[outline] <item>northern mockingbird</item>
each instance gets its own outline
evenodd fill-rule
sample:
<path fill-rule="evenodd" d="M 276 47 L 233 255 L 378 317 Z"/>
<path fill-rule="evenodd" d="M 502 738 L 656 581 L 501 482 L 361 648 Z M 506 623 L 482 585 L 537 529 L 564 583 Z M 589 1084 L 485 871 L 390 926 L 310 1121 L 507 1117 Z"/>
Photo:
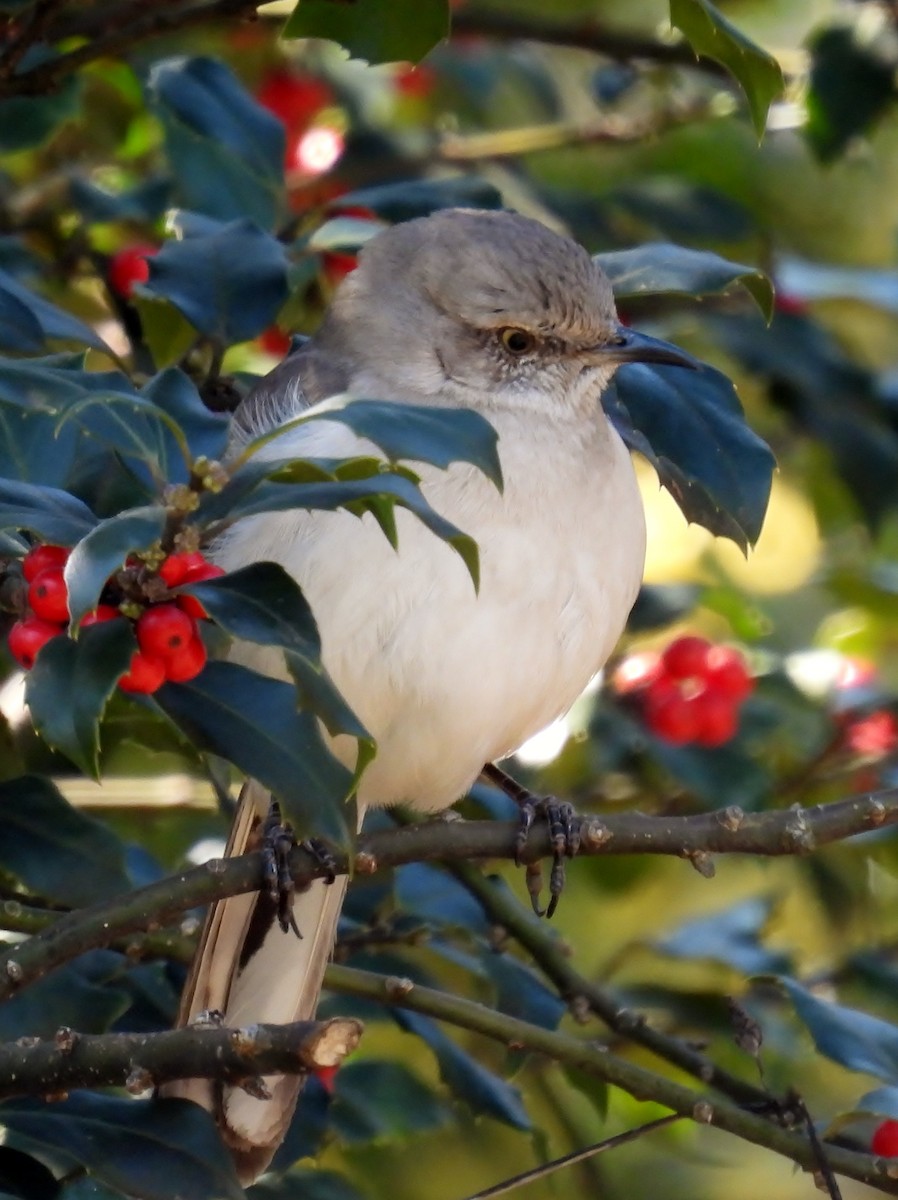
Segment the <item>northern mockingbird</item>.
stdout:
<path fill-rule="evenodd" d="M 641 584 L 646 540 L 642 504 L 627 449 L 603 413 L 601 396 L 619 365 L 630 362 L 688 363 L 685 355 L 619 325 L 608 280 L 583 248 L 537 222 L 512 213 L 448 210 L 386 230 L 364 246 L 357 269 L 341 285 L 317 335 L 261 382 L 234 415 L 235 438 L 243 442 L 333 395 L 477 409 L 495 426 L 505 485 L 502 493 L 471 465 L 417 466 L 429 504 L 477 541 L 482 565 L 479 594 L 458 555 L 406 511 L 397 511 L 398 553 L 369 516 L 302 510 L 255 515 L 235 523 L 213 553 L 227 570 L 268 558 L 282 564 L 299 582 L 319 623 L 325 667 L 378 746 L 358 786 L 359 810 L 399 803 L 434 814 L 459 799 L 487 764 L 508 754 L 570 707 L 613 650 Z M 216 904 L 209 915 L 182 1005 L 182 1023 L 204 1010 L 222 1010 L 228 1024 L 293 1021 L 313 1017 L 345 890 L 345 876 L 329 886 L 319 881 L 294 898 L 294 915 L 302 938 L 250 924 L 256 897 L 242 896 Z M 270 1100 L 206 1081 L 187 1081 L 166 1091 L 196 1100 L 215 1113 L 244 1180 L 252 1180 L 267 1166 L 289 1123 L 300 1085 L 294 1077 L 267 1079 Z M 288 430 L 261 453 L 334 458 L 379 452 L 340 422 L 322 420 Z M 241 853 L 257 836 L 270 802 L 263 788 L 249 784 L 240 804 L 228 852 Z M 279 650 L 238 646 L 235 655 L 259 671 L 284 675 Z M 332 749 L 354 764 L 354 742 L 337 736 Z"/>

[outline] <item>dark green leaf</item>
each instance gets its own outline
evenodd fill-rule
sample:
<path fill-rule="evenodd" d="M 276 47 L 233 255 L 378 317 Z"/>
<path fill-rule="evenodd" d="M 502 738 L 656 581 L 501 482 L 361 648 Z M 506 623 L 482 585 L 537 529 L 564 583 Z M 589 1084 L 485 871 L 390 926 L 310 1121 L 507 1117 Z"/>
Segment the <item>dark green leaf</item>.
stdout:
<path fill-rule="evenodd" d="M 169 205 L 173 186 L 171 178 L 151 178 L 126 191 L 112 193 L 76 176 L 70 183 L 70 196 L 73 204 L 87 221 L 94 222 L 126 221 L 151 222 L 162 216 Z"/>
<path fill-rule="evenodd" d="M 250 1200 L 365 1200 L 364 1196 L 339 1175 L 329 1170 L 295 1168 L 285 1175 L 269 1174 L 246 1193 Z"/>
<path fill-rule="evenodd" d="M 44 646 L 27 678 L 26 696 L 35 726 L 47 743 L 67 756 L 84 772 L 94 777 L 98 777 L 99 725 L 107 703 L 120 677 L 127 672 L 136 645 L 131 623 L 123 619 L 97 623 L 82 631 L 76 642 L 66 636 L 56 637 Z"/>
<path fill-rule="evenodd" d="M 218 579 L 181 588 L 199 599 L 212 620 L 232 636 L 241 640 L 282 647 L 287 653 L 287 663 L 300 688 L 300 703 L 321 718 L 332 734 L 346 733 L 368 744 L 364 752 L 365 762 L 374 750 L 373 741 L 338 693 L 321 662 L 319 635 L 313 614 L 298 584 L 279 564 L 260 561 Z"/>
<path fill-rule="evenodd" d="M 477 467 L 501 490 L 502 472 L 497 446 L 499 436 L 487 419 L 474 410 L 458 408 L 440 408 L 392 403 L 378 400 L 336 398 L 316 406 L 308 420 L 336 420 L 349 426 L 358 436 L 369 439 L 393 461 L 425 462 L 445 469 L 453 462 L 467 462 Z"/>
<path fill-rule="evenodd" d="M 872 1115 L 898 1120 L 898 1086 L 886 1086 L 871 1091 L 862 1096 L 855 1104 L 850 1114 L 845 1116 L 856 1117 L 867 1115 Z M 835 1124 L 838 1129 L 848 1123 L 845 1119 L 841 1118 Z"/>
<path fill-rule="evenodd" d="M 300 0 L 284 28 L 284 36 L 294 38 L 323 38 L 338 42 L 346 48 L 352 57 L 364 59 L 371 63 L 398 61 L 417 62 L 449 33 L 449 0 L 359 0 L 350 7 L 338 0 Z"/>
<path fill-rule="evenodd" d="M 1 1146 L 0 1151 L 0 1194 L 6 1197 L 15 1197 L 21 1200 L 56 1200 L 60 1186 L 53 1174 L 38 1160 L 10 1146 Z"/>
<path fill-rule="evenodd" d="M 170 301 L 198 331 L 225 344 L 244 341 L 256 336 L 271 324 L 288 295 L 286 255 L 282 244 L 248 220 L 237 220 L 220 228 L 219 232 L 167 243 L 149 262 L 150 276 L 145 289 Z"/>
<path fill-rule="evenodd" d="M 487 936 L 490 930 L 490 924 L 481 906 L 461 884 L 445 871 L 425 863 L 415 863 L 402 866 L 395 872 L 395 892 L 397 902 L 403 911 L 440 927 L 452 925 Z"/>
<path fill-rule="evenodd" d="M 781 971 L 787 968 L 788 962 L 784 954 L 766 949 L 761 940 L 765 928 L 770 918 L 773 905 L 772 900 L 754 897 L 716 913 L 684 923 L 672 933 L 653 942 L 656 949 L 673 957 L 687 959 L 712 959 L 726 964 L 748 976 Z"/>
<path fill-rule="evenodd" d="M 118 985 L 126 971 L 126 961 L 123 956 L 108 950 L 94 950 L 57 969 L 30 985 L 26 991 L 17 992 L 0 1006 L 0 1039 L 11 1040 L 21 1037 L 52 1038 L 60 1027 L 66 1026 L 88 1034 L 102 1034 L 110 1031 L 114 1024 L 130 1007 L 130 998 L 126 989 Z"/>
<path fill-rule="evenodd" d="M 535 972 L 509 954 L 489 952 L 482 955 L 481 962 L 497 988 L 496 1008 L 512 1017 L 549 1029 L 556 1029 L 568 1007 L 558 994 L 549 990 Z"/>
<path fill-rule="evenodd" d="M 333 757 L 323 740 L 314 716 L 296 711 L 296 692 L 290 684 L 263 676 L 231 662 L 211 662 L 199 677 L 187 684 L 166 684 L 155 696 L 165 713 L 202 749 L 220 755 L 273 791 L 281 802 L 291 822 L 305 835 L 314 833 L 345 845 L 348 829 L 346 800 L 353 786 L 353 775 Z"/>
<path fill-rule="evenodd" d="M 168 155 L 175 171 L 177 190 L 184 205 L 225 221 L 246 217 L 265 229 L 272 229 L 284 210 L 284 130 L 280 121 L 255 101 L 225 64 L 209 58 L 175 57 L 154 63 L 148 82 L 149 97 L 163 124 Z"/>
<path fill-rule="evenodd" d="M 57 429 L 58 421 L 54 413 L 12 407 L 0 401 L 0 476 L 9 480 L 21 480 L 33 485 L 61 487 L 69 481 L 81 443 L 81 433 L 74 425 L 61 431 Z"/>
<path fill-rule="evenodd" d="M 413 1012 L 397 1010 L 392 1014 L 400 1026 L 422 1038 L 434 1053 L 438 1061 L 441 1077 L 454 1096 L 466 1103 L 475 1114 L 485 1114 L 521 1130 L 531 1130 L 532 1123 L 521 1101 L 518 1090 L 484 1067 L 458 1046 L 429 1018 Z"/>
<path fill-rule="evenodd" d="M 0 478 L 0 529 L 23 530 L 33 533 L 45 540 L 56 544 L 69 545 L 86 534 L 97 525 L 97 517 L 77 498 L 59 489 Z"/>
<path fill-rule="evenodd" d="M 769 447 L 749 428 L 733 385 L 722 373 L 706 366 L 697 371 L 635 364 L 621 368 L 602 397 L 608 412 L 626 442 L 633 448 L 645 454 L 689 521 L 695 521 L 718 535 L 728 537 L 743 549 L 758 539 L 766 512 L 775 461 Z"/>
<path fill-rule="evenodd" d="M 340 1139 L 349 1144 L 401 1138 L 446 1124 L 450 1116 L 447 1107 L 410 1071 L 399 1063 L 383 1060 L 368 1060 L 344 1065 L 336 1078 L 336 1094 L 332 1112 L 333 1125 Z"/>
<path fill-rule="evenodd" d="M 784 90 L 783 73 L 775 58 L 751 41 L 738 29 L 708 0 L 670 0 L 670 18 L 672 25 L 681 30 L 698 56 L 710 58 L 722 64 L 738 82 L 746 96 L 755 130 L 759 139 L 763 134 L 770 104 L 781 96 Z"/>
<path fill-rule="evenodd" d="M 70 805 L 48 778 L 29 775 L 0 783 L 0 823 L 4 831 L 0 844 L 0 867 L 32 893 L 60 905 L 78 907 L 127 891 L 130 885 L 125 867 L 123 846 L 107 826 Z"/>
<path fill-rule="evenodd" d="M 456 178 L 437 180 L 413 180 L 384 184 L 356 190 L 342 195 L 331 206 L 337 211 L 344 207 L 364 207 L 392 223 L 396 223 L 424 216 L 444 208 L 459 207 L 497 209 L 502 208 L 502 196 L 494 185 L 476 177 L 463 176 Z"/>
<path fill-rule="evenodd" d="M 822 30 L 811 42 L 810 88 L 807 97 L 808 120 L 804 128 L 805 135 L 820 159 L 829 162 L 846 149 L 852 139 L 866 133 L 896 99 L 895 72 L 898 65 L 892 40 L 887 38 L 872 39 L 862 34 L 859 26 L 833 25 Z"/>
<path fill-rule="evenodd" d="M 67 1099 L 50 1104 L 39 1100 L 21 1099 L 0 1104 L 0 1123 L 16 1135 L 17 1140 L 36 1149 L 60 1152 L 95 1176 L 102 1184 L 140 1200 L 172 1200 L 174 1187 L 179 1200 L 244 1200 L 244 1194 L 235 1174 L 232 1162 L 217 1133 L 212 1118 L 199 1106 L 183 1100 L 140 1101 L 76 1092 Z"/>
<path fill-rule="evenodd" d="M 0 343 L 17 352 L 32 353 L 40 352 L 44 348 L 45 341 L 42 327 L 32 309 L 16 296 L 8 291 L 0 290 Z"/>
<path fill-rule="evenodd" d="M 0 153 L 8 154 L 36 147 L 45 141 L 66 121 L 77 116 L 79 108 L 80 92 L 80 78 L 74 73 L 61 81 L 52 91 L 43 94 L 15 96 L 0 102 Z M 26 56 L 19 68 L 23 67 L 30 56 Z M 4 0 L 4 7 L 9 6 L 10 0 Z"/>
<path fill-rule="evenodd" d="M 368 479 L 341 481 L 332 483 L 304 484 L 261 482 L 247 498 L 233 505 L 228 514 L 231 520 L 254 513 L 302 509 L 332 511 L 339 508 L 345 508 L 357 515 L 374 510 L 377 503 L 383 499 L 390 500 L 414 513 L 433 533 L 453 547 L 463 560 L 476 588 L 479 580 L 479 558 L 476 544 L 473 539 L 437 513 L 425 499 L 417 486 L 404 476 L 384 473 Z M 217 509 L 228 501 L 226 488 L 215 500 Z"/>
<path fill-rule="evenodd" d="M 772 282 L 759 268 L 731 262 L 712 252 L 683 247 L 667 243 L 649 243 L 636 248 L 596 255 L 595 260 L 607 275 L 617 299 L 662 293 L 698 296 L 726 291 L 736 284 L 741 284 L 752 296 L 767 319 L 772 318 L 774 297 Z"/>
<path fill-rule="evenodd" d="M 788 994 L 794 1005 L 798 1016 L 807 1027 L 819 1052 L 849 1069 L 875 1075 L 890 1083 L 898 1080 L 898 1027 L 861 1011 L 842 1006 L 827 1000 L 821 1000 L 790 978 L 780 977 L 779 982 Z"/>
<path fill-rule="evenodd" d="M 378 221 L 368 220 L 356 217 L 338 215 L 328 220 L 314 231 L 306 244 L 308 249 L 318 252 L 326 251 L 355 252 L 386 227 Z"/>
<path fill-rule="evenodd" d="M 148 548 L 161 537 L 166 522 L 166 510 L 161 506 L 148 506 L 143 508 L 127 510 L 100 523 L 78 543 L 66 565 L 65 576 L 69 592 L 69 606 L 72 625 L 77 626 L 84 615 L 95 608 L 106 582 L 113 573 L 123 565 L 130 553 Z"/>
<path fill-rule="evenodd" d="M 228 434 L 229 418 L 227 414 L 211 412 L 203 402 L 193 381 L 182 371 L 176 368 L 169 368 L 154 376 L 141 393 L 176 423 L 186 439 L 190 454 L 194 458 L 204 456 L 212 461 L 223 456 Z"/>
<path fill-rule="evenodd" d="M 170 479 L 168 448 L 166 444 L 166 416 L 147 400 L 137 395 L 88 394 L 84 399 L 68 406 L 61 420 L 57 425 L 57 431 L 63 431 L 70 421 L 102 444 L 127 458 L 134 458 L 148 467 L 153 478 L 160 485 Z"/>
<path fill-rule="evenodd" d="M 14 349 L 22 349 L 16 343 L 16 339 L 22 337 L 23 308 L 29 312 L 34 320 L 25 327 L 33 333 L 36 324 L 40 329 L 44 340 L 70 341 L 109 352 L 106 343 L 90 327 L 29 289 L 5 270 L 0 269 L 0 295 L 14 302 L 16 319 L 11 325 L 3 318 L 9 314 L 9 308 L 0 308 L 0 345 Z"/>

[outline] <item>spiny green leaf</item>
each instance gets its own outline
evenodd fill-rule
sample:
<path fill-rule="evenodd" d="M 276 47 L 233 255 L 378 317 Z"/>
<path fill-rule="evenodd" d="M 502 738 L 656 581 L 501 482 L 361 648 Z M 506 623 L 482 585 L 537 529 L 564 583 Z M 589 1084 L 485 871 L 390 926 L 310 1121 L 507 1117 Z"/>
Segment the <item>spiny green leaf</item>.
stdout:
<path fill-rule="evenodd" d="M 106 581 L 123 564 L 130 553 L 148 548 L 161 537 L 166 521 L 166 509 L 161 506 L 148 506 L 124 511 L 99 523 L 74 549 L 65 567 L 65 575 L 69 597 L 69 607 L 72 627 L 76 628 L 84 615 L 95 608 Z"/>
<path fill-rule="evenodd" d="M 60 489 L 0 478 L 0 529 L 28 531 L 49 542 L 69 546 L 97 526 L 97 519 L 87 506 L 75 497 Z"/>
<path fill-rule="evenodd" d="M 752 296 L 768 321 L 772 318 L 774 295 L 772 282 L 760 269 L 729 261 L 710 251 L 692 249 L 667 243 L 649 243 L 636 248 L 596 255 L 595 260 L 608 276 L 617 299 L 662 293 L 683 294 L 693 296 L 724 292 L 735 284 L 741 284 Z"/>
<path fill-rule="evenodd" d="M 776 59 L 754 43 L 738 29 L 708 0 L 670 0 L 670 23 L 682 31 L 697 55 L 710 58 L 722 64 L 736 79 L 746 96 L 755 130 L 759 138 L 763 135 L 770 104 L 784 92 L 784 83 L 782 71 Z"/>

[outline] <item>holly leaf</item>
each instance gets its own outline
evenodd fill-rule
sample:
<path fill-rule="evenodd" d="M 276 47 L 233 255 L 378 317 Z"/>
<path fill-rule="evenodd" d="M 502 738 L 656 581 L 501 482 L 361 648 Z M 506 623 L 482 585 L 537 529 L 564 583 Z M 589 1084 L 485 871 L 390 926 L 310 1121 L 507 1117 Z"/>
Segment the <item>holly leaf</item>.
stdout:
<path fill-rule="evenodd" d="M 707 57 L 722 64 L 736 80 L 746 96 L 753 124 L 759 140 L 764 133 L 769 105 L 784 93 L 784 81 L 782 71 L 776 59 L 754 43 L 737 28 L 708 0 L 670 0 L 670 23 L 683 33 L 698 57 Z"/>
<path fill-rule="evenodd" d="M 633 363 L 620 369 L 603 396 L 604 407 L 626 443 L 647 457 L 689 521 L 697 522 L 717 535 L 729 538 L 744 550 L 758 539 L 766 512 L 775 462 L 768 445 L 749 428 L 732 382 L 720 372 L 706 366 L 695 371 Z"/>
<path fill-rule="evenodd" d="M 197 678 L 186 684 L 167 683 L 154 696 L 164 713 L 201 749 L 224 758 L 271 790 L 282 804 L 289 820 L 305 835 L 314 833 L 346 846 L 349 834 L 346 803 L 354 784 L 354 775 L 335 758 L 323 740 L 314 715 L 296 711 L 296 693 L 289 683 L 266 677 L 233 662 L 211 662 Z"/>
<path fill-rule="evenodd" d="M 820 999 L 788 977 L 779 977 L 778 981 L 793 1002 L 797 1015 L 810 1032 L 817 1050 L 826 1057 L 852 1070 L 872 1074 L 890 1083 L 898 1083 L 898 1027 L 861 1011 Z"/>
<path fill-rule="evenodd" d="M 48 744 L 68 757 L 86 774 L 98 779 L 99 726 L 107 703 L 120 677 L 127 672 L 136 644 L 131 624 L 123 618 L 96 624 L 81 631 L 77 642 L 63 635 L 53 638 L 41 649 L 26 681 L 26 697 L 36 729 Z"/>
<path fill-rule="evenodd" d="M 19 1099 L 0 1103 L 0 1123 L 26 1148 L 62 1156 L 72 1164 L 84 1168 L 101 1183 L 122 1194 L 144 1200 L 171 1200 L 175 1180 L 178 1200 L 207 1200 L 211 1195 L 224 1200 L 244 1200 L 244 1192 L 235 1175 L 232 1160 L 223 1145 L 210 1115 L 193 1102 L 173 1099 L 142 1101 L 74 1091 L 68 1098 L 50 1103 L 35 1099 Z"/>
<path fill-rule="evenodd" d="M 493 184 L 476 177 L 463 176 L 457 178 L 433 180 L 413 180 L 377 185 L 345 193 L 331 203 L 331 208 L 338 213 L 345 208 L 366 208 L 391 223 L 397 223 L 428 215 L 440 209 L 458 207 L 496 209 L 503 208 L 502 195 Z"/>
<path fill-rule="evenodd" d="M 0 345 L 14 350 L 39 350 L 46 341 L 66 341 L 89 346 L 111 354 L 109 347 L 92 328 L 29 289 L 8 272 L 0 268 Z"/>
<path fill-rule="evenodd" d="M 768 321 L 773 315 L 774 291 L 770 279 L 758 268 L 731 262 L 712 252 L 659 242 L 646 244 L 632 249 L 598 254 L 593 258 L 609 278 L 616 298 L 621 299 L 653 294 L 674 294 L 696 296 L 725 292 L 735 285 L 742 285 L 750 294 Z"/>
<path fill-rule="evenodd" d="M 65 566 L 65 577 L 68 589 L 69 607 L 72 629 L 77 628 L 83 616 L 95 608 L 103 588 L 111 575 L 124 564 L 130 553 L 147 548 L 161 537 L 167 516 L 165 507 L 153 505 L 124 511 L 99 523 L 75 547 Z"/>
<path fill-rule="evenodd" d="M 352 57 L 375 63 L 399 61 L 417 62 L 449 33 L 449 0 L 356 0 L 351 6 L 340 0 L 300 0 L 289 18 L 283 32 L 287 38 L 321 38 L 336 41 L 346 48 Z"/>
<path fill-rule="evenodd" d="M 28 531 L 53 544 L 70 545 L 90 532 L 97 524 L 97 519 L 85 504 L 67 492 L 51 487 L 35 485 L 20 481 L 0 478 L 0 529 Z"/>

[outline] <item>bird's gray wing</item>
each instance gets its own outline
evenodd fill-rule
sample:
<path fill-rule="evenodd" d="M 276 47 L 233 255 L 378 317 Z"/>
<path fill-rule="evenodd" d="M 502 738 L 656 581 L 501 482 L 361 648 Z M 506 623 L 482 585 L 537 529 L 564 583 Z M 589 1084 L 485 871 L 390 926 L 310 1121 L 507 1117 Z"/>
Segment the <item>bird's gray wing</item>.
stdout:
<path fill-rule="evenodd" d="M 351 377 L 350 363 L 320 350 L 311 339 L 291 354 L 253 387 L 234 412 L 231 425 L 228 453 L 232 456 L 255 438 L 300 415 L 304 410 L 325 399 L 346 391 Z"/>

